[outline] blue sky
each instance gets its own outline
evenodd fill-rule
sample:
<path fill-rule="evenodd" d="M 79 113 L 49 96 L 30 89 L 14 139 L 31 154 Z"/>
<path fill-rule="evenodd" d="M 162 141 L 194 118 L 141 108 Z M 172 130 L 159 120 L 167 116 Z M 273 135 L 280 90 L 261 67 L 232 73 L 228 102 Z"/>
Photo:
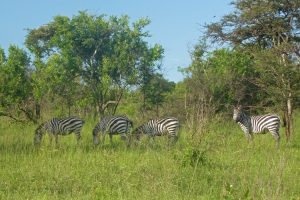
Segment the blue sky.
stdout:
<path fill-rule="evenodd" d="M 223 16 L 231 12 L 233 8 L 230 4 L 231 0 L 173 0 L 77 0 L 6 0 L 8 1 L 0 0 L 0 20 L 1 24 L 0 35 L 0 46 L 7 50 L 10 44 L 15 44 L 20 47 L 24 47 L 24 41 L 27 33 L 26 28 L 32 29 L 36 28 L 51 21 L 55 15 L 62 15 L 71 17 L 78 14 L 78 11 L 86 10 L 91 14 L 99 15 L 103 14 L 120 16 L 127 14 L 132 22 L 142 17 L 149 17 L 152 23 L 146 28 L 152 36 L 149 40 L 150 44 L 160 43 L 165 50 L 163 62 L 163 73 L 168 80 L 177 82 L 183 79 L 182 74 L 176 70 L 180 67 L 186 67 L 191 63 L 189 52 L 197 41 L 203 30 L 202 26 L 208 23 L 219 20 Z"/>

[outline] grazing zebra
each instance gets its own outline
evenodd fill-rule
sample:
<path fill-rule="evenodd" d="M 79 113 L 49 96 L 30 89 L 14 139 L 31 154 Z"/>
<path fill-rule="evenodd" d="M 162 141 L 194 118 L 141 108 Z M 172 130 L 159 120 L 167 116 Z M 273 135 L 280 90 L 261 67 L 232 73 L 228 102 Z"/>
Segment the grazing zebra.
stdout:
<path fill-rule="evenodd" d="M 133 132 L 137 140 L 140 140 L 140 138 L 142 134 L 146 134 L 150 137 L 154 139 L 155 136 L 167 135 L 169 138 L 173 138 L 175 142 L 179 139 L 178 138 L 179 122 L 178 119 L 172 117 L 169 117 L 158 120 L 154 120 L 152 119 L 150 120 L 146 123 L 136 128 Z"/>
<path fill-rule="evenodd" d="M 110 138 L 110 142 L 112 143 L 112 136 L 118 134 L 122 135 L 121 136 L 121 139 L 124 140 L 128 137 L 125 135 L 128 133 L 133 126 L 133 122 L 130 120 L 125 116 L 106 116 L 97 124 L 93 130 L 93 141 L 96 146 L 99 142 L 98 140 L 99 136 L 99 132 L 100 133 L 102 138 L 103 138 L 102 143 L 104 143 L 106 133 L 108 133 Z"/>
<path fill-rule="evenodd" d="M 233 120 L 237 122 L 238 123 L 248 139 L 252 139 L 252 134 L 255 133 L 265 133 L 268 131 L 272 134 L 277 143 L 277 147 L 279 147 L 280 136 L 279 133 L 280 123 L 280 119 L 277 115 L 273 114 L 269 114 L 257 116 L 249 116 L 245 114 L 241 107 L 242 106 L 238 106 L 234 108 L 233 115 Z"/>
<path fill-rule="evenodd" d="M 57 145 L 58 143 L 58 135 L 67 135 L 71 133 L 75 133 L 78 143 L 81 138 L 81 132 L 84 122 L 82 119 L 75 117 L 69 117 L 61 119 L 54 118 L 49 121 L 46 122 L 41 124 L 35 131 L 34 144 L 39 144 L 41 141 L 43 136 L 46 132 L 49 134 L 50 144 L 52 143 L 52 137 L 55 136 L 55 140 Z"/>

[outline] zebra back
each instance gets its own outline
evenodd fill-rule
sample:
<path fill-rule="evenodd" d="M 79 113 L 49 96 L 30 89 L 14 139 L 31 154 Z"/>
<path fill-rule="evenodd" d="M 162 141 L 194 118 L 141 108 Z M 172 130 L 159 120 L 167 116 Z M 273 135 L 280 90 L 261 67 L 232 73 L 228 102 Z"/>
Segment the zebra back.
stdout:
<path fill-rule="evenodd" d="M 106 116 L 101 119 L 99 123 L 98 122 L 93 130 L 93 135 L 97 135 L 100 132 L 105 132 L 106 130 L 106 128 L 109 122 L 113 116 L 109 116 L 111 115 L 107 116 Z"/>
<path fill-rule="evenodd" d="M 244 112 L 240 106 L 234 108 L 234 110 L 233 119 L 239 124 L 241 128 L 248 138 L 252 139 L 252 133 L 264 133 L 268 131 L 272 134 L 277 143 L 277 148 L 279 145 L 280 136 L 279 132 L 280 124 L 280 119 L 278 115 L 274 114 L 269 114 L 254 116 L 249 116 Z"/>
<path fill-rule="evenodd" d="M 168 117 L 157 121 L 158 126 L 158 130 L 162 132 L 162 133 L 167 132 L 169 135 L 170 136 L 176 137 L 178 133 L 179 125 L 179 120 L 176 118 L 172 117 Z"/>
<path fill-rule="evenodd" d="M 272 133 L 274 131 L 278 132 L 279 135 L 280 121 L 280 119 L 278 115 L 274 114 L 265 114 L 267 115 L 251 116 L 250 115 L 251 126 L 250 128 L 251 132 L 256 133 L 263 133 L 268 130 Z"/>
<path fill-rule="evenodd" d="M 133 127 L 133 122 L 130 120 L 129 120 L 127 116 L 120 115 L 122 116 L 107 116 L 103 118 L 102 119 L 95 127 L 93 130 L 93 134 L 94 136 L 98 135 L 99 132 L 103 133 L 105 132 L 109 132 L 110 134 L 114 134 L 121 133 L 119 134 L 127 133 L 130 128 Z"/>
<path fill-rule="evenodd" d="M 165 134 L 167 134 L 172 137 L 177 137 L 179 126 L 179 120 L 173 117 L 166 117 L 168 118 L 159 119 L 161 120 L 153 119 L 149 120 L 148 122 L 138 127 L 134 130 L 134 134 L 139 135 L 143 134 L 147 134 L 153 136 L 159 136 Z M 141 136 L 137 136 L 138 138 Z"/>
<path fill-rule="evenodd" d="M 48 124 L 49 128 L 53 133 L 58 134 L 68 134 L 74 132 L 78 134 L 80 133 L 84 123 L 85 123 L 82 119 L 75 117 L 68 117 L 60 119 L 54 118 Z"/>
<path fill-rule="evenodd" d="M 234 110 L 233 119 L 238 123 L 239 123 L 242 128 L 244 132 L 255 133 L 265 132 L 265 129 L 275 128 L 279 131 L 280 123 L 280 119 L 278 115 L 274 114 L 269 114 L 253 116 L 247 115 L 239 105 L 238 107 L 234 108 Z"/>
<path fill-rule="evenodd" d="M 76 117 L 68 117 L 66 118 L 60 119 L 56 118 L 52 118 L 52 119 L 39 125 L 37 129 L 35 131 L 34 143 L 36 144 L 40 142 L 42 138 L 42 136 L 47 132 L 56 135 L 60 134 L 64 135 L 69 134 L 73 132 L 77 135 L 77 138 L 80 138 L 81 131 L 82 127 L 85 122 L 81 119 Z"/>
<path fill-rule="evenodd" d="M 107 116 L 103 118 L 102 119 L 102 120 L 97 124 L 93 130 L 93 140 L 95 145 L 97 145 L 99 141 L 98 142 L 98 137 L 99 131 L 103 136 L 103 141 L 105 136 L 104 134 L 107 132 L 109 133 L 110 137 L 110 138 L 115 134 L 121 134 L 121 138 L 124 139 L 126 138 L 126 135 L 130 130 L 133 126 L 133 122 L 130 120 L 125 116 Z"/>

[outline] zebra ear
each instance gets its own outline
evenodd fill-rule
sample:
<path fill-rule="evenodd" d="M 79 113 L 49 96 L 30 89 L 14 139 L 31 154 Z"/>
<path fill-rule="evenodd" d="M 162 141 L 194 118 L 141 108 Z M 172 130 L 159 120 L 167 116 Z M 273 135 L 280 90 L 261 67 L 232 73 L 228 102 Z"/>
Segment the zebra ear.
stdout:
<path fill-rule="evenodd" d="M 242 108 L 242 106 L 240 105 L 236 105 L 235 104 L 234 109 L 241 110 Z"/>

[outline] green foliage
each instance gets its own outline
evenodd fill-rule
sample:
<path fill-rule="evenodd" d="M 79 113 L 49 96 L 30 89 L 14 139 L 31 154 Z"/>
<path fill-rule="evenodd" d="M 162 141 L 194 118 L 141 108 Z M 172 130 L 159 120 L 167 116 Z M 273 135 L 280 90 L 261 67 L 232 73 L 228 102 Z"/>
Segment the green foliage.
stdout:
<path fill-rule="evenodd" d="M 70 18 L 63 16 L 57 16 L 49 23 L 36 29 L 30 30 L 26 39 L 26 44 L 30 51 L 35 54 L 35 60 L 36 68 L 50 68 L 46 69 L 46 73 L 54 73 L 60 71 L 59 77 L 54 76 L 52 80 L 53 84 L 43 84 L 43 80 L 36 80 L 39 84 L 37 91 L 38 96 L 43 95 L 44 88 L 51 87 L 49 91 L 54 92 L 64 98 L 70 105 L 74 104 L 73 96 L 84 87 L 85 93 L 81 98 L 86 98 L 86 101 L 79 102 L 88 102 L 98 109 L 99 113 L 103 114 L 106 109 L 109 102 L 115 102 L 115 110 L 120 101 L 125 90 L 130 86 L 137 86 L 145 76 L 145 71 L 155 72 L 156 68 L 156 62 L 162 58 L 163 50 L 160 45 L 149 46 L 145 39 L 149 34 L 143 30 L 150 22 L 148 18 L 138 20 L 131 25 L 128 16 L 116 17 L 115 16 L 107 17 L 102 15 L 98 16 L 90 15 L 85 12 L 80 12 L 77 16 Z M 37 71 L 36 78 L 41 77 L 44 70 Z M 148 73 L 147 76 L 152 76 L 154 73 Z M 79 77 L 79 82 L 74 77 Z"/>
<path fill-rule="evenodd" d="M 271 0 L 266 1 L 244 0 L 238 0 L 233 2 L 235 10 L 231 13 L 223 17 L 219 22 L 211 23 L 206 26 L 207 30 L 206 35 L 215 41 L 229 42 L 235 46 L 245 45 L 246 46 L 258 46 L 261 48 L 271 48 L 285 42 L 291 43 L 295 42 L 299 42 L 299 35 L 296 30 L 299 29 L 299 14 L 300 2 L 297 0 L 296 1 L 282 0 L 275 1 Z"/>
<path fill-rule="evenodd" d="M 5 55 L 3 49 L 1 52 L 2 63 L 0 65 L 0 116 L 8 116 L 12 118 L 19 118 L 18 114 L 19 115 L 22 113 L 28 116 L 30 119 L 29 112 L 26 107 L 29 107 L 32 87 L 30 77 L 29 63 L 30 63 L 29 57 L 25 51 L 17 47 L 18 46 L 10 45 L 8 52 L 8 56 L 5 60 Z"/>
<path fill-rule="evenodd" d="M 6 59 L 4 49 L 3 50 L 0 46 L 0 64 L 1 66 L 4 62 L 5 64 Z"/>
<path fill-rule="evenodd" d="M 230 42 L 234 48 L 239 48 L 253 57 L 253 66 L 257 74 L 256 78 L 252 80 L 259 88 L 259 93 L 267 93 L 269 97 L 265 104 L 274 103 L 275 102 L 280 104 L 284 107 L 289 100 L 295 103 L 296 95 L 300 88 L 298 83 L 300 71 L 299 68 L 299 44 L 300 38 L 298 33 L 299 29 L 300 20 L 299 16 L 300 2 L 283 0 L 277 1 L 263 1 L 244 0 L 232 2 L 236 10 L 232 13 L 225 16 L 218 22 L 207 25 L 207 30 L 206 35 L 215 42 Z"/>
<path fill-rule="evenodd" d="M 250 93 L 257 88 L 251 81 L 257 74 L 253 66 L 254 62 L 251 56 L 239 50 L 222 49 L 214 50 L 213 52 L 205 53 L 205 47 L 200 43 L 195 46 L 193 54 L 193 63 L 187 68 L 183 70 L 187 75 L 185 82 L 187 88 L 189 92 L 189 102 L 193 104 L 198 100 L 200 104 L 209 104 L 206 106 L 213 106 L 217 110 L 224 108 L 224 106 L 234 104 L 238 102 L 250 105 L 259 100 L 259 96 L 255 96 L 257 93 Z"/>
<path fill-rule="evenodd" d="M 166 102 L 166 95 L 174 90 L 175 86 L 175 82 L 170 82 L 163 78 L 164 77 L 160 74 L 155 74 L 153 78 L 149 80 L 148 84 L 144 86 L 142 92 L 144 93 L 144 97 L 145 101 L 143 107 L 144 105 L 147 110 L 147 108 L 151 110 L 151 108 L 156 110 L 156 114 L 159 115 L 159 111 L 158 108 Z"/>
<path fill-rule="evenodd" d="M 277 110 L 282 110 L 284 113 L 284 118 L 286 122 L 287 130 L 286 134 L 289 135 L 292 131 L 292 115 L 294 107 L 299 105 L 297 100 L 300 89 L 299 81 L 300 73 L 299 60 L 300 56 L 299 51 L 299 46 L 300 38 L 299 34 L 300 28 L 300 16 L 299 18 L 300 1 L 279 0 L 277 1 L 270 0 L 266 1 L 244 0 L 233 1 L 235 9 L 232 13 L 226 15 L 218 22 L 212 23 L 206 26 L 206 36 L 214 42 L 227 42 L 235 48 L 239 48 L 253 56 L 254 66 L 259 74 L 252 81 L 258 88 L 257 94 L 267 94 L 267 98 L 261 104 L 269 106 L 277 104 Z"/>

